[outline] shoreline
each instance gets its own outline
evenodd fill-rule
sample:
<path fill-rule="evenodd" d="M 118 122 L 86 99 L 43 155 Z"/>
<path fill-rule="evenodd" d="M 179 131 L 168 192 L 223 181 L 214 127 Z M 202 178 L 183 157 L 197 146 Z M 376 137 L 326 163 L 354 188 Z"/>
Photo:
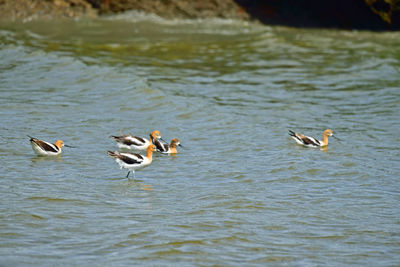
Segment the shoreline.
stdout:
<path fill-rule="evenodd" d="M 304 0 L 289 4 L 288 0 L 264 2 L 255 0 L 204 0 L 200 1 L 178 0 L 167 0 L 161 1 L 149 0 L 45 0 L 0 0 L 0 21 L 20 21 L 27 22 L 39 19 L 45 19 L 50 20 L 64 18 L 76 19 L 83 18 L 90 19 L 112 14 L 119 14 L 128 11 L 136 11 L 156 15 L 162 18 L 171 19 L 175 18 L 182 19 L 199 19 L 216 18 L 249 21 L 257 21 L 267 25 L 278 25 L 305 28 L 329 28 L 384 31 L 391 31 L 400 30 L 400 3 L 393 0 L 356 0 L 352 1 L 342 0 L 321 1 L 317 0 Z"/>

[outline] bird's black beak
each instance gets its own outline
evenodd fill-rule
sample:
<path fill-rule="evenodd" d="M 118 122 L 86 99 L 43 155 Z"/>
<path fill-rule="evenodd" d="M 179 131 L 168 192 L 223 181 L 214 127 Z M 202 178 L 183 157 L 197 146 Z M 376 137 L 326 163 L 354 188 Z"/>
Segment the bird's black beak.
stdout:
<path fill-rule="evenodd" d="M 334 135 L 331 136 L 333 137 L 337 140 L 339 141 L 343 141 L 343 140 L 339 138 Z"/>
<path fill-rule="evenodd" d="M 73 148 L 77 148 L 76 147 L 68 145 L 66 145 L 64 144 L 65 147 Z"/>

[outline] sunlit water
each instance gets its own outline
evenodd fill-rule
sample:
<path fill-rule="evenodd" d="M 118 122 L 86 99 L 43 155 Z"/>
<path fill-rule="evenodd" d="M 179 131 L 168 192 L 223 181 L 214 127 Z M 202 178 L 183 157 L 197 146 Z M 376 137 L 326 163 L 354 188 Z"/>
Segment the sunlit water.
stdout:
<path fill-rule="evenodd" d="M 0 265 L 81 265 L 113 265 L 174 266 L 178 265 L 261 266 L 342 266 L 347 265 L 392 266 L 400 264 L 400 33 L 380 33 L 327 30 L 304 30 L 228 21 L 165 21 L 133 14 L 90 21 L 60 21 L 56 22 L 2 23 L 0 33 L 0 195 Z M 136 173 L 136 180 L 125 180 L 126 173 L 105 152 L 118 149 L 109 136 L 127 133 L 145 137 L 157 128 L 167 140 L 178 137 L 184 146 L 176 156 L 155 155 L 152 165 Z M 327 150 L 305 148 L 296 144 L 287 133 L 290 129 L 320 138 L 325 128 L 331 128 L 342 141 L 331 139 Z M 52 142 L 59 139 L 78 148 L 64 148 L 62 156 L 53 158 L 34 156 L 27 134 Z"/>

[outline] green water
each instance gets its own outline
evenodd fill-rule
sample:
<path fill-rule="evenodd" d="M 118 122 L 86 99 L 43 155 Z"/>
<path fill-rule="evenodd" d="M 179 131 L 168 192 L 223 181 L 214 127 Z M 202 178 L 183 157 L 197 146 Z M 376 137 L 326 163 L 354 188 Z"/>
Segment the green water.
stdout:
<path fill-rule="evenodd" d="M 0 266 L 25 265 L 50 266 L 56 265 L 155 266 L 350 266 L 397 266 L 400 262 L 400 120 L 400 33 L 382 33 L 282 28 L 230 21 L 168 21 L 130 14 L 89 21 L 69 21 L 6 23 L 0 24 L 0 195 Z M 106 154 L 107 150 L 118 150 L 110 136 L 123 132 L 145 137 L 153 130 L 160 130 L 167 141 L 177 136 L 185 147 L 175 156 L 155 155 L 152 165 L 136 173 L 136 180 L 125 180 L 126 173 Z M 289 129 L 320 138 L 325 128 L 331 128 L 342 141 L 331 139 L 327 150 L 305 148 L 297 145 L 287 134 Z M 62 157 L 48 158 L 34 156 L 27 134 L 52 142 L 59 139 L 78 148 L 64 148 Z"/>

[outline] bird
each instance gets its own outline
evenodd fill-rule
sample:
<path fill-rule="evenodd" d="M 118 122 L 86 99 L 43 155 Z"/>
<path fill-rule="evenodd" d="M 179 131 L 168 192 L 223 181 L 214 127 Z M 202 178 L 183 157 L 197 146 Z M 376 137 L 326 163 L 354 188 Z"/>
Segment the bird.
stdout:
<path fill-rule="evenodd" d="M 171 141 L 170 145 L 166 144 L 162 144 L 162 150 L 160 152 L 164 154 L 174 154 L 178 153 L 177 148 L 177 146 L 184 147 L 180 144 L 180 140 L 177 138 L 173 138 Z"/>
<path fill-rule="evenodd" d="M 151 164 L 152 162 L 152 155 L 156 148 L 152 143 L 151 145 L 149 145 L 146 151 L 146 156 L 134 153 L 121 153 L 117 151 L 108 151 L 108 155 L 113 158 L 115 159 L 115 160 L 119 165 L 121 169 L 124 168 L 129 170 L 127 176 L 126 174 L 126 178 L 129 178 L 130 171 L 131 173 L 132 171 L 135 179 L 135 170 L 138 170 L 143 168 Z"/>
<path fill-rule="evenodd" d="M 139 137 L 130 135 L 114 136 L 110 136 L 110 138 L 112 138 L 117 142 L 117 146 L 122 149 L 141 150 L 145 150 L 147 149 L 149 145 L 153 143 L 153 140 L 157 140 L 161 139 L 162 140 L 161 134 L 159 131 L 155 130 L 150 135 L 150 136 L 149 140 Z"/>
<path fill-rule="evenodd" d="M 150 140 L 156 147 L 156 151 L 158 152 L 165 153 L 167 150 L 168 143 L 162 139 L 160 138 L 158 139 L 154 138 L 151 134 L 150 136 Z"/>
<path fill-rule="evenodd" d="M 38 155 L 47 156 L 51 156 L 60 155 L 62 152 L 62 147 L 64 146 L 68 147 L 72 147 L 74 146 L 65 145 L 63 141 L 61 140 L 57 140 L 55 144 L 40 140 L 36 138 L 32 137 L 28 135 L 33 151 Z"/>
<path fill-rule="evenodd" d="M 289 130 L 289 135 L 299 144 L 309 147 L 324 147 L 328 145 L 328 137 L 332 136 L 339 140 L 341 140 L 333 135 L 333 131 L 331 129 L 327 129 L 323 132 L 323 136 L 322 141 L 316 139 L 312 137 L 306 136 Z"/>

